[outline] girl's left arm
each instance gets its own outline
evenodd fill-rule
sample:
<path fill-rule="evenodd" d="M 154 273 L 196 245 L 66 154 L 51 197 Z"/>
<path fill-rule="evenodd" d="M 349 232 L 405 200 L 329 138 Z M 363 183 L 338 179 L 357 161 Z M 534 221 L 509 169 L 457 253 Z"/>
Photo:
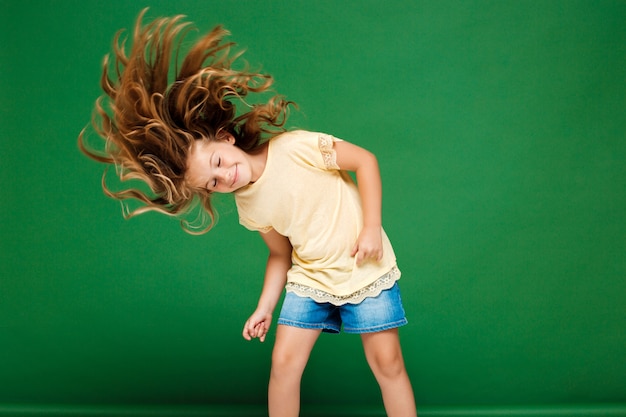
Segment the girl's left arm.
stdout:
<path fill-rule="evenodd" d="M 357 263 L 360 264 L 367 260 L 381 261 L 383 255 L 382 242 L 382 185 L 378 163 L 375 155 L 363 148 L 345 141 L 338 141 L 333 144 L 336 155 L 336 162 L 340 169 L 355 172 L 358 188 L 362 203 L 363 217 L 363 228 L 352 250 L 352 256 L 357 256 Z"/>

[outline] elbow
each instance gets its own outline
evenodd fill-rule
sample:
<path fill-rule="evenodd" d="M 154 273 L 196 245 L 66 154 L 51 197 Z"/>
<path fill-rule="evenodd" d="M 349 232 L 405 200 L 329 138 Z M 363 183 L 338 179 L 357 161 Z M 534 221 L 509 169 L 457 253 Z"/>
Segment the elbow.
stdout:
<path fill-rule="evenodd" d="M 355 171 L 358 177 L 360 172 L 366 175 L 369 173 L 379 173 L 379 167 L 378 160 L 375 154 L 368 151 L 363 153 L 360 159 L 360 165 Z"/>
<path fill-rule="evenodd" d="M 292 263 L 292 250 L 291 246 L 282 248 L 283 249 L 279 251 L 271 251 L 268 257 L 268 262 L 284 265 L 291 267 Z"/>
<path fill-rule="evenodd" d="M 377 168 L 378 166 L 378 160 L 375 154 L 369 151 L 366 151 L 363 156 L 363 162 L 371 167 L 373 167 Z"/>
<path fill-rule="evenodd" d="M 370 158 L 372 165 L 378 169 L 379 167 L 378 163 L 378 159 L 377 159 L 376 155 L 370 152 Z"/>

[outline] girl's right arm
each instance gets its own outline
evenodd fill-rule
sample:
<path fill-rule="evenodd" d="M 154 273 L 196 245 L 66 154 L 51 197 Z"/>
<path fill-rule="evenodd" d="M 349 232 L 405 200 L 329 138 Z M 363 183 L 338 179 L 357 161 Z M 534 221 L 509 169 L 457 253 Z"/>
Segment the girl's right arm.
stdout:
<path fill-rule="evenodd" d="M 263 342 L 271 324 L 272 316 L 275 307 L 285 286 L 288 271 L 291 267 L 292 263 L 292 246 L 288 239 L 272 229 L 268 232 L 264 233 L 260 233 L 270 252 L 268 257 L 263 288 L 256 310 L 245 323 L 243 331 L 243 337 L 247 340 L 257 337 Z"/>

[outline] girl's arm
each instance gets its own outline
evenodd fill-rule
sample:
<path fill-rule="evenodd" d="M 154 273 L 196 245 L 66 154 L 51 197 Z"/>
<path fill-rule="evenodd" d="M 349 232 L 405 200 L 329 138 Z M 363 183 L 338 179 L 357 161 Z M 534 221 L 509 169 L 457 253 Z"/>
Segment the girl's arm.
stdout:
<path fill-rule="evenodd" d="M 383 255 L 382 242 L 382 213 L 382 187 L 378 163 L 374 154 L 358 146 L 345 141 L 336 141 L 334 145 L 336 156 L 336 162 L 340 169 L 355 172 L 360 196 L 362 201 L 363 219 L 363 228 L 352 250 L 352 256 L 357 256 L 357 265 L 367 260 L 381 261 Z"/>
<path fill-rule="evenodd" d="M 272 316 L 275 307 L 285 286 L 288 271 L 292 264 L 292 246 L 288 239 L 272 229 L 266 233 L 260 233 L 270 252 L 268 257 L 263 288 L 257 307 L 255 311 L 246 322 L 243 329 L 243 336 L 247 341 L 257 337 L 263 342 L 271 324 Z"/>

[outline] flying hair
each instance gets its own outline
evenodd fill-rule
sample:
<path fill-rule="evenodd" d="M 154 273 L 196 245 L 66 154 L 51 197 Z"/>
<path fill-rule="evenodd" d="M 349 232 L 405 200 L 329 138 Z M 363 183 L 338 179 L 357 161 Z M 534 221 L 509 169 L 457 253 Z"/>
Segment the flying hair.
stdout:
<path fill-rule="evenodd" d="M 145 8 L 137 18 L 132 36 L 132 46 L 127 46 L 128 38 L 121 29 L 114 37 L 112 55 L 105 56 L 100 84 L 104 94 L 96 101 L 91 124 L 102 141 L 99 149 L 86 142 L 86 127 L 78 136 L 78 147 L 90 158 L 108 165 L 102 177 L 102 187 L 106 195 L 122 202 L 124 218 L 129 218 L 151 210 L 181 218 L 182 229 L 194 235 L 209 231 L 216 221 L 216 214 L 211 204 L 211 192 L 193 187 L 185 180 L 187 158 L 193 144 L 200 140 L 218 140 L 225 132 L 235 137 L 235 145 L 246 151 L 252 151 L 270 137 L 284 131 L 290 102 L 270 90 L 274 78 L 269 75 L 248 70 L 247 64 L 240 71 L 232 67 L 243 52 L 231 53 L 235 43 L 223 41 L 230 33 L 218 25 L 194 42 L 180 61 L 183 42 L 194 27 L 181 15 L 156 19 L 143 26 Z M 115 191 L 107 185 L 106 176 L 112 165 L 121 181 L 138 180 L 147 185 L 150 191 L 134 186 Z M 264 92 L 275 94 L 261 104 L 248 104 L 245 99 L 249 94 Z M 192 221 L 184 218 L 199 207 L 200 217 Z M 142 206 L 131 210 L 126 202 L 130 199 L 138 200 Z M 238 112 L 237 105 L 246 110 Z"/>

